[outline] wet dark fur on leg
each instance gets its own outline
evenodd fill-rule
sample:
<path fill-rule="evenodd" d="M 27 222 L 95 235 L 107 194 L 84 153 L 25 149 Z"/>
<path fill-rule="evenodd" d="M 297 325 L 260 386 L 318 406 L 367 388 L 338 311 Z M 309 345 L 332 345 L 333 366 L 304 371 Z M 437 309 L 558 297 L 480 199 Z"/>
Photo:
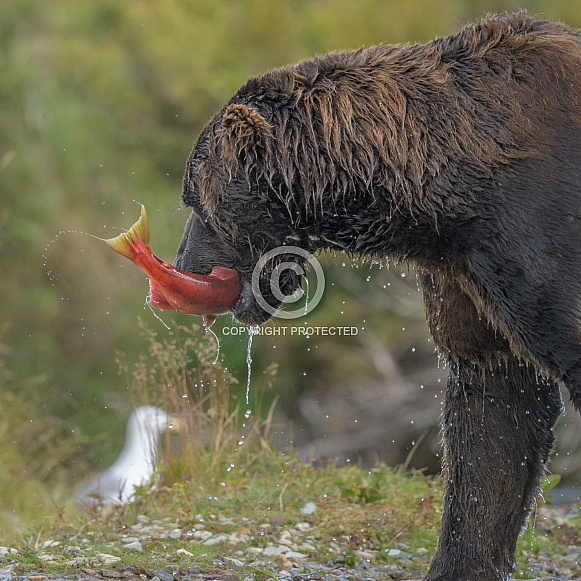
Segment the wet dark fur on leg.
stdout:
<path fill-rule="evenodd" d="M 244 289 L 232 313 L 245 324 L 260 324 L 270 316 L 256 302 L 251 285 L 253 267 L 264 253 L 279 246 L 298 246 L 306 250 L 337 249 L 367 257 L 390 256 L 413 263 L 422 273 L 427 318 L 438 348 L 451 367 L 443 426 L 446 493 L 440 543 L 427 578 L 431 581 L 497 581 L 506 579 L 513 567 L 516 538 L 530 511 L 552 442 L 552 428 L 561 408 L 557 382 L 565 381 L 577 410 L 581 408 L 581 42 L 578 33 L 561 24 L 535 20 L 523 13 L 493 17 L 425 45 L 387 46 L 326 55 L 253 78 L 212 119 L 201 134 L 189 158 L 184 179 L 183 201 L 193 209 L 175 263 L 182 269 L 207 274 L 215 264 L 238 269 Z M 287 276 L 282 289 L 290 295 L 301 282 L 298 277 Z M 260 282 L 272 307 L 278 305 L 265 276 Z"/>
<path fill-rule="evenodd" d="M 442 421 L 443 455 L 443 476 L 445 492 L 444 510 L 439 546 L 425 581 L 448 580 L 462 581 L 506 579 L 514 569 L 514 557 L 517 539 L 536 500 L 553 441 L 553 427 L 562 410 L 561 394 L 557 382 L 539 374 L 534 367 L 511 354 L 508 342 L 480 317 L 473 303 L 451 276 L 423 275 L 424 294 L 430 327 L 441 351 L 447 354 L 450 372 Z M 452 327 L 460 330 L 453 334 Z"/>

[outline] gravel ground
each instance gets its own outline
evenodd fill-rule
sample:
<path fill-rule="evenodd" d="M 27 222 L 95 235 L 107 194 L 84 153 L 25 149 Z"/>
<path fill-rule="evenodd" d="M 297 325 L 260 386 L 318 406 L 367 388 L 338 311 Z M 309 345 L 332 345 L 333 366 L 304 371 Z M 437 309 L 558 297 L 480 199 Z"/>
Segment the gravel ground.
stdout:
<path fill-rule="evenodd" d="M 137 523 L 121 533 L 112 533 L 109 545 L 115 552 L 127 555 L 127 561 L 122 557 L 92 548 L 94 542 L 89 531 L 81 532 L 73 544 L 65 545 L 55 541 L 47 540 L 34 556 L 47 565 L 56 566 L 67 574 L 47 574 L 41 571 L 27 571 L 18 548 L 0 547 L 0 581 L 96 580 L 207 581 L 265 581 L 270 578 L 285 581 L 367 581 L 419 579 L 430 558 L 426 548 L 395 544 L 382 554 L 375 550 L 354 551 L 348 537 L 321 540 L 308 522 L 299 522 L 291 526 L 252 522 L 248 519 L 213 519 L 212 527 L 201 519 L 195 526 L 179 527 L 168 518 L 157 522 L 144 515 L 137 517 Z M 529 578 L 540 581 L 581 579 L 581 547 L 570 543 L 562 555 L 528 555 L 528 563 L 520 563 Z M 571 533 L 568 517 L 579 517 L 579 505 L 575 508 L 559 506 L 543 508 L 536 520 L 537 535 L 551 527 Z M 154 543 L 164 565 L 150 570 L 130 564 L 132 554 L 147 552 Z M 200 547 L 208 547 L 214 557 L 204 568 L 183 565 L 191 557 L 193 563 L 200 562 Z M 233 532 L 213 532 L 222 525 Z M 164 544 L 169 539 L 177 542 L 170 543 Z"/>

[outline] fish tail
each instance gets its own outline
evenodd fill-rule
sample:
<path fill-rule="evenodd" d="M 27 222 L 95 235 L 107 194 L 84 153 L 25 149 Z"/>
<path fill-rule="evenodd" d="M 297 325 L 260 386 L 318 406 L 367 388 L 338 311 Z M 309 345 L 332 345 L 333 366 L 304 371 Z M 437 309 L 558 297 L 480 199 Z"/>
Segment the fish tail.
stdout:
<path fill-rule="evenodd" d="M 144 206 L 142 204 L 140 218 L 128 231 L 123 233 L 116 237 L 104 241 L 115 251 L 131 260 L 135 259 L 136 253 L 136 249 L 141 243 L 150 248 L 150 235 L 147 214 Z"/>

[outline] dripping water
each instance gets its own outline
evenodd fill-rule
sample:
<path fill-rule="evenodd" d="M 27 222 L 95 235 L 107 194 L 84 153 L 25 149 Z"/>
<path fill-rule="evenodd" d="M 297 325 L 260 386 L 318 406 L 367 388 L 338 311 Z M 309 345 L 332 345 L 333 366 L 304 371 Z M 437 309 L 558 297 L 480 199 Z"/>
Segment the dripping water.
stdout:
<path fill-rule="evenodd" d="M 213 336 L 216 342 L 216 355 L 212 363 L 215 366 L 217 362 L 220 354 L 220 341 L 217 335 L 211 328 L 211 324 L 208 324 L 208 320 L 205 316 L 204 319 L 204 323 L 205 331 L 211 333 Z"/>
<path fill-rule="evenodd" d="M 167 330 L 171 330 L 170 326 L 168 325 L 154 309 L 150 303 L 149 298 L 149 296 L 148 296 L 145 303 L 149 308 L 151 312 L 156 319 L 162 323 Z"/>
<path fill-rule="evenodd" d="M 249 395 L 251 376 L 251 363 L 252 365 L 251 349 L 254 335 L 258 333 L 258 326 L 249 327 L 249 334 L 248 341 L 246 363 L 247 361 L 247 375 L 246 398 L 246 404 L 249 405 Z"/>

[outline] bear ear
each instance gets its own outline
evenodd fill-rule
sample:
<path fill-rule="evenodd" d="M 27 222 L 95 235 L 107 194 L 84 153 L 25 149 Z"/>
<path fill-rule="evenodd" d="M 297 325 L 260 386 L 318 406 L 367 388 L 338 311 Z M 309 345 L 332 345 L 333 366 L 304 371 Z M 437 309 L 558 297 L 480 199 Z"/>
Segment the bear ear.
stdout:
<path fill-rule="evenodd" d="M 243 153 L 251 154 L 251 152 L 257 153 L 259 149 L 266 148 L 267 143 L 272 134 L 272 127 L 260 113 L 255 109 L 242 104 L 230 104 L 224 113 L 223 120 L 226 155 L 229 154 L 237 158 Z"/>

